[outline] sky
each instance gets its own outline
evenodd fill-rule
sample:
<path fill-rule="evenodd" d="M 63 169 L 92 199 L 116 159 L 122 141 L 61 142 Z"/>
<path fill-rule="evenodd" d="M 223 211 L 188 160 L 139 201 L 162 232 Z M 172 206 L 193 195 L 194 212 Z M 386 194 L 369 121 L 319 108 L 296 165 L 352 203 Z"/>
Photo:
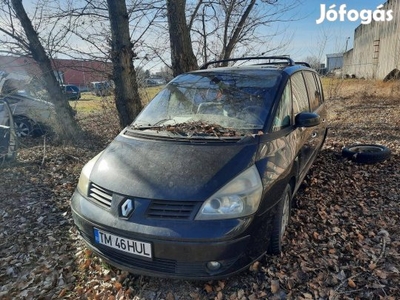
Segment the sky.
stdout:
<path fill-rule="evenodd" d="M 346 13 L 345 19 L 346 21 L 340 21 L 339 18 L 335 21 L 328 21 L 325 17 L 325 20 L 319 24 L 315 22 L 321 17 L 321 4 L 325 4 L 327 12 L 330 6 L 336 5 L 335 9 L 337 13 L 341 5 L 346 4 L 346 11 L 355 10 L 360 14 L 362 10 L 368 10 L 375 11 L 377 7 L 385 2 L 385 0 L 347 0 L 327 1 L 315 0 L 307 1 L 303 0 L 305 4 L 300 6 L 297 15 L 299 19 L 291 22 L 287 25 L 287 30 L 292 33 L 292 39 L 287 50 L 289 55 L 296 60 L 303 60 L 307 57 L 315 55 L 319 57 L 321 52 L 323 53 L 322 62 L 325 62 L 326 54 L 342 52 L 346 50 L 347 43 L 347 51 L 353 47 L 354 31 L 361 23 L 360 16 L 357 21 L 348 21 Z M 326 41 L 326 47 L 322 46 L 324 41 Z"/>

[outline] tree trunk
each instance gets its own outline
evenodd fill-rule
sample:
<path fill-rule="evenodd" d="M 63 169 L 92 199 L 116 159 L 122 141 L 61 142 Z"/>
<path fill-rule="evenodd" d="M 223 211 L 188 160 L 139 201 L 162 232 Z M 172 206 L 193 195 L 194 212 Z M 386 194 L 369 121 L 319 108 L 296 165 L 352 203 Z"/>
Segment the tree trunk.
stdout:
<path fill-rule="evenodd" d="M 171 58 L 173 73 L 174 76 L 193 70 L 198 69 L 197 61 L 193 51 L 189 29 L 186 22 L 186 14 L 185 8 L 186 4 L 186 0 L 167 0 L 167 10 L 171 50 Z"/>
<path fill-rule="evenodd" d="M 142 109 L 142 105 L 138 90 L 138 87 L 136 79 L 136 72 L 133 63 L 134 56 L 133 47 L 130 37 L 129 26 L 129 20 L 125 0 L 107 0 L 111 29 L 112 40 L 111 51 L 111 57 L 113 64 L 113 77 L 115 85 L 115 99 L 121 127 L 129 125 Z"/>
<path fill-rule="evenodd" d="M 33 58 L 40 68 L 46 90 L 48 91 L 51 100 L 55 105 L 58 125 L 57 123 L 53 130 L 55 131 L 63 141 L 76 142 L 81 138 L 80 130 L 74 118 L 74 114 L 73 110 L 66 99 L 61 90 L 54 74 L 51 62 L 44 49 L 40 41 L 37 33 L 33 27 L 31 21 L 27 15 L 22 3 L 22 0 L 12 0 L 11 2 L 16 15 L 19 20 L 28 40 L 29 48 Z"/>

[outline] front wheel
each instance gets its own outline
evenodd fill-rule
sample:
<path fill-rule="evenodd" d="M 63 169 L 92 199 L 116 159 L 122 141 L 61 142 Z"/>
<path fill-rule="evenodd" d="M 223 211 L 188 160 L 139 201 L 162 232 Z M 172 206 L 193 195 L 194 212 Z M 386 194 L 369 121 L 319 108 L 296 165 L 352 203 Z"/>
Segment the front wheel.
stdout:
<path fill-rule="evenodd" d="M 32 135 L 32 130 L 33 128 L 30 120 L 26 118 L 22 117 L 18 117 L 14 120 L 16 135 L 19 137 L 27 137 Z"/>
<path fill-rule="evenodd" d="M 276 255 L 281 253 L 282 249 L 282 242 L 287 226 L 289 222 L 291 210 L 291 203 L 292 195 L 291 186 L 288 184 L 285 189 L 278 204 L 278 208 L 272 224 L 273 228 L 272 231 L 268 250 L 268 254 Z"/>

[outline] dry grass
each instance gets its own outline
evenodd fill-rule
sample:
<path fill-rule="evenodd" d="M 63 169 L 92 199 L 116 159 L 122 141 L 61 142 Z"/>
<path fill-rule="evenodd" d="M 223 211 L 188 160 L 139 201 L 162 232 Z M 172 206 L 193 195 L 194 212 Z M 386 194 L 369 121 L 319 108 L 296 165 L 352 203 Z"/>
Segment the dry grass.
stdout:
<path fill-rule="evenodd" d="M 399 137 L 400 119 L 400 81 L 395 81 L 387 82 L 366 80 L 350 79 L 343 80 L 333 79 L 324 79 L 325 96 L 328 109 L 328 114 L 330 130 L 329 137 L 336 141 L 340 137 L 344 144 L 364 143 L 381 144 L 390 147 L 393 153 L 400 153 Z"/>
<path fill-rule="evenodd" d="M 100 97 L 93 95 L 90 93 L 82 93 L 82 98 L 76 101 L 69 101 L 70 105 L 79 113 L 84 114 L 93 113 L 98 111 L 105 105 L 112 105 L 113 101 L 112 97 L 108 96 L 104 97 Z"/>
<path fill-rule="evenodd" d="M 358 98 L 362 99 L 375 98 L 387 98 L 400 97 L 400 81 L 391 81 L 385 82 L 378 80 L 347 79 L 323 78 L 322 81 L 324 89 L 325 97 L 327 99 L 336 99 L 338 98 L 343 99 Z"/>
<path fill-rule="evenodd" d="M 88 92 L 82 93 L 81 99 L 77 101 L 69 101 L 70 105 L 80 114 L 84 114 L 84 115 L 92 113 L 99 112 L 105 109 L 113 109 L 115 108 L 113 96 L 108 96 L 102 97 L 96 96 Z M 140 95 L 143 105 L 145 105 L 160 91 L 163 86 L 154 87 L 140 88 L 139 91 Z"/>

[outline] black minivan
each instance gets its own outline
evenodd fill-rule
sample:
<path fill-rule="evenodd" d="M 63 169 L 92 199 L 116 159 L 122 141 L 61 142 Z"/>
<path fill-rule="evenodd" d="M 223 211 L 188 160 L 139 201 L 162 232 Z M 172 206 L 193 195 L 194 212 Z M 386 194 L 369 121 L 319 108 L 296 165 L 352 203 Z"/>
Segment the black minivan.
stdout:
<path fill-rule="evenodd" d="M 198 70 L 180 75 L 167 84 L 144 109 L 129 127 L 124 129 L 107 148 L 87 163 L 83 168 L 76 191 L 72 197 L 71 204 L 74 221 L 87 244 L 101 257 L 116 267 L 139 274 L 189 279 L 203 279 L 222 278 L 242 270 L 266 253 L 277 254 L 282 250 L 281 242 L 290 217 L 292 199 L 323 144 L 327 130 L 323 91 L 318 73 L 303 63 L 297 63 L 285 56 L 243 58 L 212 62 Z M 228 67 L 218 65 L 234 64 Z M 218 67 L 210 68 L 213 63 Z"/>

